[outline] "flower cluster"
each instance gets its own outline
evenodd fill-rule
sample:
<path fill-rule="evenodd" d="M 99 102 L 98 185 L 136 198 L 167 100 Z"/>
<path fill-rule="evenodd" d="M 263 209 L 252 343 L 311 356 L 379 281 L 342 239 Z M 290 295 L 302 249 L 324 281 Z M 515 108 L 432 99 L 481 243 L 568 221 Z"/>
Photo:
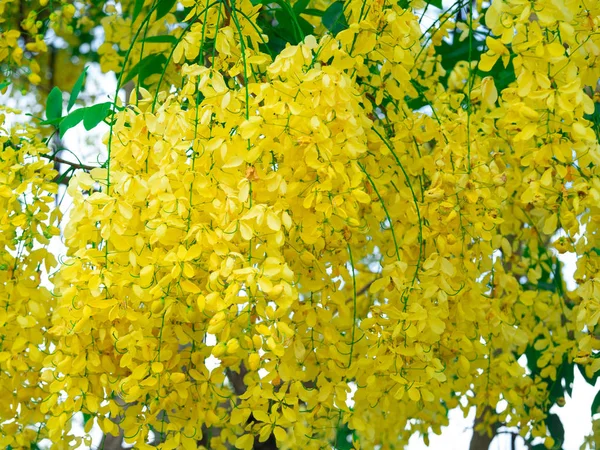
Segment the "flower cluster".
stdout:
<path fill-rule="evenodd" d="M 54 299 L 49 290 L 43 286 L 42 278 L 58 263 L 46 247 L 52 238 L 59 235 L 60 210 L 54 208 L 54 195 L 57 191 L 55 180 L 56 174 L 52 162 L 45 158 L 48 147 L 36 137 L 35 129 L 17 126 L 9 128 L 6 122 L 6 115 L 14 111 L 3 110 L 0 119 L 2 126 L 0 140 L 0 328 L 0 382 L 3 398 L 0 408 L 0 445 L 4 448 L 28 448 L 45 434 L 40 430 L 47 418 L 40 406 L 48 393 L 42 386 L 48 363 L 46 359 L 51 350 L 51 340 L 47 330 L 51 327 L 51 313 L 54 306 Z"/>
<path fill-rule="evenodd" d="M 351 0 L 345 3 L 310 3 L 326 10 L 321 24 L 289 13 L 297 40 L 274 55 L 267 26 L 292 11 L 313 11 L 283 2 L 274 12 L 250 1 L 132 2 L 102 20 L 106 39 L 99 51 L 102 68 L 120 73 L 119 82 L 137 81 L 127 107 L 116 108 L 106 137 L 108 159 L 101 168 L 78 172 L 69 181 L 68 193 L 74 201 L 64 231 L 67 259 L 53 278 L 53 296 L 33 285 L 41 261 L 52 260 L 37 249 L 15 255 L 7 240 L 6 320 L 13 320 L 0 354 L 2 373 L 19 399 L 19 410 L 0 411 L 0 427 L 13 448 L 31 439 L 31 423 L 45 422 L 39 433 L 64 449 L 84 442 L 71 434 L 71 417 L 83 412 L 87 434 L 94 424 L 137 448 L 253 448 L 254 444 L 272 439 L 282 448 L 321 448 L 335 441 L 341 425 L 353 431 L 355 449 L 406 441 L 447 424 L 447 409 L 478 407 L 478 427 L 516 426 L 526 439 L 542 438 L 551 449 L 556 441 L 548 422 L 549 408 L 563 396 L 562 379 L 572 378 L 575 363 L 591 378 L 600 369 L 600 341 L 594 332 L 600 319 L 600 4 L 580 0 L 493 1 L 486 10 L 479 1 L 458 23 L 448 11 L 423 32 L 419 15 L 426 3 Z M 24 245 L 57 232 L 47 211 L 53 173 L 25 140 L 0 160 L 9 174 L 0 191 L 21 219 L 4 220 L 11 231 L 1 234 Z M 460 30 L 469 55 L 452 62 L 442 51 L 453 28 Z M 576 289 L 568 290 L 564 282 L 558 253 L 577 255 Z M 17 202 L 16 196 L 28 188 L 34 203 Z"/>

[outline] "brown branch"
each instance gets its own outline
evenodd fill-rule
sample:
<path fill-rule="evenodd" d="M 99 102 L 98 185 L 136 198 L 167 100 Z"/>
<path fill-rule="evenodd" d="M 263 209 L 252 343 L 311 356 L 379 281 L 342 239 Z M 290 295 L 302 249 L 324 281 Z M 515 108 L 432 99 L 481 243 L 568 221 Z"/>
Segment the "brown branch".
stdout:
<path fill-rule="evenodd" d="M 361 296 L 361 295 L 366 293 L 369 289 L 372 284 L 373 284 L 375 280 L 373 280 L 367 283 L 367 284 L 357 291 L 357 297 Z"/>
<path fill-rule="evenodd" d="M 123 444 L 124 436 L 124 431 L 119 427 L 119 436 L 114 436 L 111 434 L 105 433 L 101 442 L 99 449 L 104 450 L 124 450 Z"/>
<path fill-rule="evenodd" d="M 232 384 L 234 392 L 239 396 L 246 392 L 247 387 L 243 379 L 248 372 L 243 363 L 240 363 L 239 373 L 235 372 L 227 367 L 226 371 L 226 375 L 230 383 Z M 253 450 L 276 450 L 278 449 L 274 435 L 271 433 L 265 442 L 260 442 L 256 437 L 253 446 Z M 247 423 L 251 423 L 256 421 L 251 414 Z"/>
<path fill-rule="evenodd" d="M 356 294 L 356 298 L 357 298 L 366 293 L 367 293 L 370 287 L 376 280 L 375 279 L 370 281 L 358 290 L 357 290 Z M 351 303 L 354 301 L 354 296 L 349 298 L 345 301 L 346 304 Z"/>
<path fill-rule="evenodd" d="M 80 163 L 77 163 L 69 161 L 54 155 L 54 156 L 47 155 L 43 154 L 41 156 L 57 163 L 69 165 L 71 167 L 75 169 L 88 170 L 88 171 L 99 167 L 93 166 L 92 166 Z"/>
<path fill-rule="evenodd" d="M 247 373 L 247 369 L 245 367 L 243 363 L 240 363 L 239 373 L 235 372 L 228 368 L 226 370 L 226 375 L 233 387 L 235 394 L 240 395 L 246 392 L 247 388 L 244 381 L 244 377 Z"/>
<path fill-rule="evenodd" d="M 225 0 L 221 3 L 223 3 L 225 11 L 225 17 L 223 22 L 223 26 L 226 27 L 230 25 L 231 19 L 231 14 L 232 8 L 229 0 Z"/>
<path fill-rule="evenodd" d="M 52 180 L 52 182 L 69 187 L 68 186 L 71 179 L 71 177 L 64 177 L 60 175 L 59 175 Z"/>
<path fill-rule="evenodd" d="M 481 430 L 476 429 L 481 425 L 485 423 L 485 416 L 489 414 L 494 414 L 493 409 L 489 406 L 485 406 L 481 414 L 476 414 L 476 416 L 473 427 L 473 435 L 470 443 L 469 450 L 488 450 L 492 441 L 496 435 L 501 425 L 499 422 L 494 423 L 489 430 L 485 427 Z M 491 431 L 491 433 L 487 432 Z"/>
<path fill-rule="evenodd" d="M 235 372 L 231 368 L 226 368 L 225 373 L 228 380 L 231 383 L 234 393 L 239 396 L 246 392 L 247 388 L 243 379 L 248 372 L 243 363 L 240 363 L 239 373 Z M 210 441 L 213 436 L 217 436 L 221 433 L 221 428 L 210 427 L 210 428 L 203 424 L 202 429 L 202 438 L 196 442 L 199 447 L 203 447 L 210 448 Z M 226 401 L 218 405 L 226 409 L 230 409 L 231 405 L 229 401 Z"/>

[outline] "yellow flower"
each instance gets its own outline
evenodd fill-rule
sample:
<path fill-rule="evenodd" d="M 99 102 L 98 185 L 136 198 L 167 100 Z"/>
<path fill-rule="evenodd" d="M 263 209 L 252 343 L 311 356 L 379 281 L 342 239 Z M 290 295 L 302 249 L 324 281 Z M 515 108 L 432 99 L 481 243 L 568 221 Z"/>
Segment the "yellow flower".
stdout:
<path fill-rule="evenodd" d="M 483 54 L 482 53 L 478 68 L 484 72 L 490 71 L 500 57 L 505 68 L 507 66 L 510 60 L 510 52 L 504 44 L 497 39 L 490 37 L 486 37 L 486 44 L 489 50 Z"/>

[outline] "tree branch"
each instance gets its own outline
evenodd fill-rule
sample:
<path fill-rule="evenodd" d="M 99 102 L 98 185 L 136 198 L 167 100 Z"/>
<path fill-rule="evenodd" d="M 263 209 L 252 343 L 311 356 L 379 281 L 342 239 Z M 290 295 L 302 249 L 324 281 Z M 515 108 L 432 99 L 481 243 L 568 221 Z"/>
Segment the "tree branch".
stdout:
<path fill-rule="evenodd" d="M 75 169 L 88 170 L 88 171 L 99 167 L 93 166 L 92 166 L 81 163 L 77 163 L 66 160 L 57 156 L 46 155 L 44 154 L 40 156 L 42 156 L 47 159 L 48 159 L 57 163 L 69 165 L 71 167 Z"/>
<path fill-rule="evenodd" d="M 357 290 L 356 295 L 357 298 L 361 296 L 362 295 L 367 293 L 370 287 L 376 280 L 374 279 L 365 284 L 364 286 Z M 345 300 L 345 304 L 351 303 L 354 301 L 354 297 L 351 297 Z"/>
<path fill-rule="evenodd" d="M 242 362 L 240 364 L 239 373 L 235 372 L 228 368 L 226 370 L 226 375 L 231 384 L 236 395 L 241 395 L 246 392 L 247 388 L 243 380 L 245 375 L 247 374 L 247 370 Z"/>
<path fill-rule="evenodd" d="M 473 435 L 470 443 L 469 450 L 488 450 L 492 441 L 496 435 L 501 424 L 497 422 L 491 426 L 491 433 L 488 433 L 487 426 L 480 430 L 477 429 L 479 425 L 485 423 L 485 416 L 488 414 L 493 414 L 494 412 L 490 406 L 486 406 L 480 414 L 476 414 L 476 416 L 473 427 Z"/>

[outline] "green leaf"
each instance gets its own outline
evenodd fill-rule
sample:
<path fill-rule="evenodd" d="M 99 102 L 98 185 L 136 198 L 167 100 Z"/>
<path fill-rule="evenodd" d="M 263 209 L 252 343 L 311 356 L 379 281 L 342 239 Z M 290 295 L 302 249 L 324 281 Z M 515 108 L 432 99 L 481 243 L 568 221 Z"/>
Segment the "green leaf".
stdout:
<path fill-rule="evenodd" d="M 556 403 L 559 398 L 564 398 L 564 390 L 562 382 L 564 366 L 564 364 L 560 364 L 562 365 L 557 368 L 557 375 L 556 382 L 552 384 L 552 388 L 550 390 L 549 395 L 549 399 L 551 404 Z"/>
<path fill-rule="evenodd" d="M 311 24 L 299 16 L 297 11 L 292 8 L 286 0 L 274 0 L 281 8 L 275 10 L 275 17 L 278 23 L 279 32 L 278 34 L 287 41 L 294 45 L 302 41 L 307 33 L 310 34 L 314 30 Z"/>
<path fill-rule="evenodd" d="M 173 36 L 169 35 L 161 35 L 159 36 L 153 36 L 143 39 L 143 42 L 150 43 L 166 43 L 173 44 L 177 43 L 177 39 Z"/>
<path fill-rule="evenodd" d="M 590 114 L 584 114 L 584 118 L 591 121 L 596 123 L 600 122 L 600 103 L 595 103 L 594 113 Z"/>
<path fill-rule="evenodd" d="M 278 23 L 279 33 L 280 36 L 289 42 L 294 45 L 302 41 L 304 37 L 302 28 L 299 24 L 299 17 L 295 16 L 293 10 L 282 7 L 281 9 L 277 9 L 275 13 L 275 17 Z M 282 34 L 281 31 L 285 31 Z"/>
<path fill-rule="evenodd" d="M 565 383 L 565 392 L 572 398 L 573 385 L 574 381 L 574 371 L 575 363 L 568 363 L 566 360 L 563 364 L 563 368 L 562 370 Z"/>
<path fill-rule="evenodd" d="M 428 4 L 436 7 L 440 9 L 443 9 L 442 0 L 425 0 Z"/>
<path fill-rule="evenodd" d="M 48 121 L 59 119 L 62 115 L 62 92 L 58 87 L 54 87 L 48 96 L 46 106 L 46 117 Z"/>
<path fill-rule="evenodd" d="M 312 24 L 305 19 L 299 16 L 298 15 L 297 20 L 297 21 L 302 31 L 305 36 L 310 35 L 314 33 L 314 28 Z"/>
<path fill-rule="evenodd" d="M 585 369 L 586 365 L 578 364 L 577 365 L 580 373 L 587 383 L 593 386 L 595 385 L 598 378 L 599 373 L 597 371 L 592 377 L 588 377 L 588 376 Z"/>
<path fill-rule="evenodd" d="M 564 398 L 565 394 L 572 395 L 572 386 L 574 378 L 574 364 L 568 362 L 566 355 L 565 355 L 560 366 L 557 367 L 556 380 L 552 385 L 549 394 L 549 399 L 552 403 L 556 403 L 559 398 Z"/>
<path fill-rule="evenodd" d="M 170 11 L 175 4 L 177 0 L 157 0 L 159 1 L 158 5 L 156 9 L 156 19 L 154 20 L 158 20 L 160 19 L 170 12 Z"/>
<path fill-rule="evenodd" d="M 467 40 L 460 41 L 458 34 L 454 34 L 453 37 L 452 42 L 442 41 L 439 46 L 436 46 L 436 53 L 441 56 L 441 64 L 444 69 L 449 72 L 455 67 L 458 62 L 463 61 L 469 61 L 469 56 L 473 61 L 478 60 L 482 52 L 474 46 L 471 47 L 471 51 L 469 51 L 469 41 Z"/>
<path fill-rule="evenodd" d="M 591 408 L 591 414 L 593 415 L 599 412 L 600 412 L 600 390 L 596 395 L 593 401 Z"/>
<path fill-rule="evenodd" d="M 166 63 L 166 57 L 162 54 L 152 54 L 145 57 L 134 66 L 125 77 L 122 83 L 123 85 L 138 75 L 140 84 L 146 77 L 152 74 L 162 72 L 162 68 L 164 63 Z"/>
<path fill-rule="evenodd" d="M 79 94 L 83 86 L 85 77 L 87 72 L 87 66 L 82 72 L 76 81 L 71 92 L 67 108 L 69 112 L 74 105 Z"/>
<path fill-rule="evenodd" d="M 275 12 L 275 17 L 278 24 L 278 28 L 281 28 L 282 30 L 286 30 L 286 34 L 288 33 L 295 36 L 297 31 L 297 29 L 294 24 L 292 19 L 288 11 L 284 9 L 277 9 Z M 290 42 L 296 42 L 296 40 L 290 36 Z"/>
<path fill-rule="evenodd" d="M 6 79 L 1 82 L 0 83 L 0 90 L 2 90 L 9 86 L 11 84 L 11 80 L 7 79 Z"/>
<path fill-rule="evenodd" d="M 322 17 L 323 16 L 325 12 L 324 11 L 312 8 L 307 8 L 301 13 L 304 14 L 318 17 Z"/>
<path fill-rule="evenodd" d="M 352 445 L 353 431 L 349 429 L 348 425 L 344 423 L 344 425 L 338 428 L 336 433 L 335 444 L 335 448 L 338 450 L 350 450 L 355 447 Z"/>
<path fill-rule="evenodd" d="M 75 110 L 63 118 L 59 125 L 59 133 L 61 139 L 64 136 L 65 132 L 79 124 L 84 118 L 85 110 L 88 108 L 82 108 Z"/>
<path fill-rule="evenodd" d="M 299 0 L 293 5 L 293 9 L 296 13 L 297 14 L 301 14 L 307 7 L 310 1 L 311 0 Z"/>
<path fill-rule="evenodd" d="M 44 120 L 39 122 L 40 125 L 58 125 L 62 119 L 62 117 L 60 117 L 50 120 Z"/>
<path fill-rule="evenodd" d="M 477 69 L 478 75 L 483 76 L 489 75 L 494 78 L 496 89 L 500 92 L 507 87 L 511 83 L 516 80 L 516 77 L 513 62 L 512 56 L 508 64 L 506 69 L 500 60 L 494 66 L 491 71 L 485 74 Z"/>
<path fill-rule="evenodd" d="M 340 1 L 331 4 L 324 13 L 322 17 L 322 22 L 325 27 L 334 34 L 336 34 L 343 30 L 348 28 L 348 24 L 344 15 L 344 3 Z"/>
<path fill-rule="evenodd" d="M 91 130 L 106 118 L 112 104 L 112 102 L 105 102 L 86 108 L 85 109 L 83 119 L 84 126 L 87 131 Z"/>
<path fill-rule="evenodd" d="M 132 18 L 132 22 L 135 22 L 141 11 L 144 5 L 144 0 L 136 0 L 134 7 Z"/>
<path fill-rule="evenodd" d="M 559 417 L 555 414 L 549 414 L 546 420 L 546 424 L 551 435 L 557 445 L 561 447 L 564 442 L 565 432 L 564 427 Z"/>
<path fill-rule="evenodd" d="M 537 362 L 541 355 L 541 351 L 535 349 L 535 342 L 531 345 L 529 345 L 526 349 L 524 353 L 527 359 L 527 367 L 531 372 L 532 376 L 538 375 L 541 369 L 537 366 Z"/>

